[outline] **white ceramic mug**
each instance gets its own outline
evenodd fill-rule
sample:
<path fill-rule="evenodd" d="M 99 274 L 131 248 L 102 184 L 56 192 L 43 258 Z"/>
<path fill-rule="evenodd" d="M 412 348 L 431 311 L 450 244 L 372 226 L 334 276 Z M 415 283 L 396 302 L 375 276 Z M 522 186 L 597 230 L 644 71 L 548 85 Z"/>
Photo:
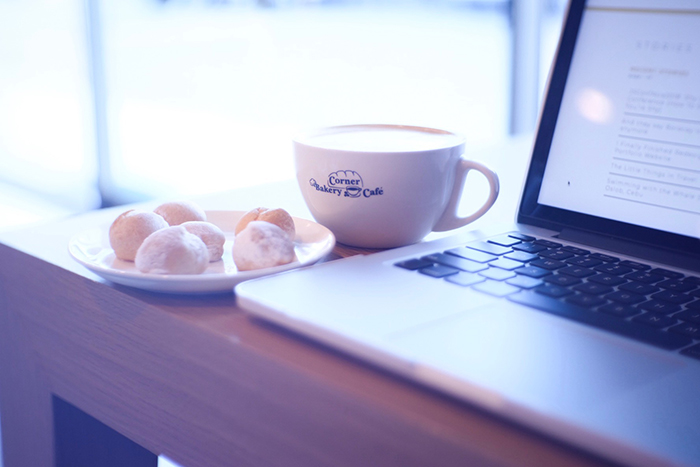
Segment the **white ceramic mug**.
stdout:
<path fill-rule="evenodd" d="M 324 128 L 304 134 L 294 140 L 294 151 L 297 179 L 304 199 L 315 220 L 330 229 L 335 235 L 338 242 L 357 247 L 388 248 L 416 243 L 432 231 L 445 231 L 464 226 L 482 216 L 494 203 L 500 190 L 497 174 L 481 164 L 463 158 L 465 141 L 462 136 L 446 131 L 428 128 L 393 125 L 349 125 Z M 471 215 L 462 218 L 457 212 L 467 174 L 474 169 L 486 177 L 490 190 L 487 201 Z"/>

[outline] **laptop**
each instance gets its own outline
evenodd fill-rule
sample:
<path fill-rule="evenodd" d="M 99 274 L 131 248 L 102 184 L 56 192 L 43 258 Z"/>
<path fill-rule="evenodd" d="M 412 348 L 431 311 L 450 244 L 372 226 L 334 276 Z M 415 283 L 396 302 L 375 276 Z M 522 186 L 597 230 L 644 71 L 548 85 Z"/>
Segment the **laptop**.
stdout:
<path fill-rule="evenodd" d="M 700 465 L 700 66 L 700 3 L 692 0 L 574 0 L 570 3 L 550 79 L 514 224 L 503 229 L 462 232 L 438 240 L 327 263 L 240 284 L 234 289 L 239 306 L 255 315 L 381 367 L 616 462 L 633 465 Z"/>

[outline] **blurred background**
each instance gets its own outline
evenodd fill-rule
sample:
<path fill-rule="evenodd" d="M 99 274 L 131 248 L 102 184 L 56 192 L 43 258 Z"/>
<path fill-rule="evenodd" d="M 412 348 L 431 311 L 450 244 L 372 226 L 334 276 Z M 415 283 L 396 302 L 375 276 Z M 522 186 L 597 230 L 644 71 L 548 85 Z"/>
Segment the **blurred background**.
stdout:
<path fill-rule="evenodd" d="M 486 146 L 512 135 L 532 131 L 561 26 L 566 0 L 0 0 L 0 230 L 108 206 L 156 198 L 182 198 L 295 177 L 290 144 L 295 133 L 317 126 L 357 123 L 394 123 L 437 127 L 465 134 L 470 147 Z"/>

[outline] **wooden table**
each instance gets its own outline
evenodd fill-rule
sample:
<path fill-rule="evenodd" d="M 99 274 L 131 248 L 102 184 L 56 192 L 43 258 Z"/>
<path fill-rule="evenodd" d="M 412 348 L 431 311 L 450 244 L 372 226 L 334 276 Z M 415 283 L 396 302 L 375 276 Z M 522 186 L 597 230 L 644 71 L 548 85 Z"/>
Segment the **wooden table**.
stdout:
<path fill-rule="evenodd" d="M 0 235 L 0 408 L 5 466 L 156 465 L 156 455 L 163 455 L 184 466 L 351 466 L 600 465 L 600 460 L 465 404 L 255 319 L 236 307 L 234 295 L 182 296 L 151 293 L 107 283 L 69 258 L 66 245 L 73 234 L 109 222 L 126 208 L 122 207 L 88 214 Z M 310 218 L 293 180 L 198 199 L 205 209 L 246 210 L 259 205 L 286 207 L 295 216 Z M 502 175 L 502 197 L 478 225 L 512 219 L 529 148 L 527 139 L 481 156 Z M 331 257 L 355 254 L 356 250 L 338 247 Z"/>

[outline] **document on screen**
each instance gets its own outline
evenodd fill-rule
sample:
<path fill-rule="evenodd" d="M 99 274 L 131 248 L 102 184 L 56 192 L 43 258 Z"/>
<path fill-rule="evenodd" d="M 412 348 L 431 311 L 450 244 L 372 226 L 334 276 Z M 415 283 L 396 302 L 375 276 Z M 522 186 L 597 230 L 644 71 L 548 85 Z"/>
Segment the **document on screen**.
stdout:
<path fill-rule="evenodd" d="M 673 2 L 658 2 L 664 8 L 604 8 L 591 5 L 580 30 L 582 37 L 576 48 L 538 201 L 542 204 L 700 238 L 700 9 L 672 8 Z"/>

